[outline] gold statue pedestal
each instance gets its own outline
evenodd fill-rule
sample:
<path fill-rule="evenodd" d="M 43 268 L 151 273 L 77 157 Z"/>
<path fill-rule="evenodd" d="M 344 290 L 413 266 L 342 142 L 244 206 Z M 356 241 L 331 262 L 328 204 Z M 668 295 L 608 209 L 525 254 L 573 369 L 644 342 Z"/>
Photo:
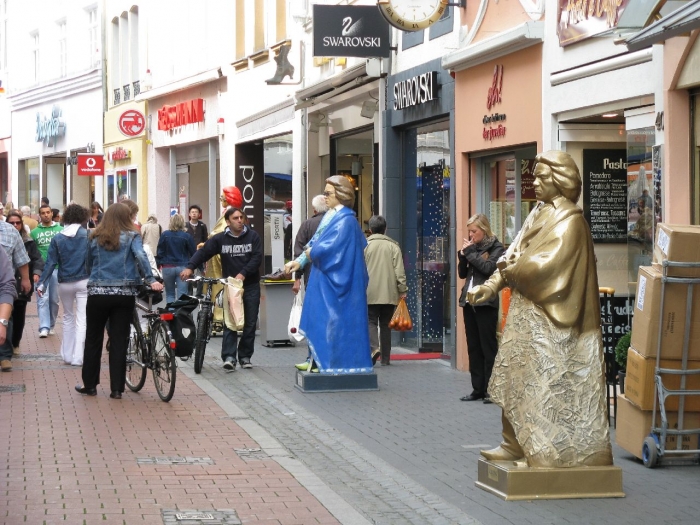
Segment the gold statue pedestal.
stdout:
<path fill-rule="evenodd" d="M 622 485 L 622 468 L 614 466 L 562 468 L 534 468 L 519 465 L 512 461 L 491 461 L 480 456 L 478 464 L 478 479 L 475 485 L 505 500 L 567 499 L 600 498 L 616 498 L 625 497 Z"/>

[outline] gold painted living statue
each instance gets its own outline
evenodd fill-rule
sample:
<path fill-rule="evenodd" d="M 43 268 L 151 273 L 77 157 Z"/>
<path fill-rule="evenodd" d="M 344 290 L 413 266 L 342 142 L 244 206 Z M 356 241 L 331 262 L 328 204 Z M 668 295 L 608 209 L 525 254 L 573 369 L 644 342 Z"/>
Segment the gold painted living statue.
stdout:
<path fill-rule="evenodd" d="M 529 467 L 572 467 L 613 465 L 606 405 L 598 284 L 592 238 L 581 209 L 576 205 L 582 186 L 579 170 L 569 154 L 559 151 L 548 151 L 537 156 L 534 187 L 539 203 L 528 216 L 519 234 L 498 263 L 496 271 L 489 280 L 469 293 L 469 302 L 476 305 L 488 300 L 507 285 L 512 291 L 509 313 L 488 389 L 492 400 L 503 409 L 503 443 L 495 449 L 480 452 L 488 460 L 516 460 L 526 459 Z"/>

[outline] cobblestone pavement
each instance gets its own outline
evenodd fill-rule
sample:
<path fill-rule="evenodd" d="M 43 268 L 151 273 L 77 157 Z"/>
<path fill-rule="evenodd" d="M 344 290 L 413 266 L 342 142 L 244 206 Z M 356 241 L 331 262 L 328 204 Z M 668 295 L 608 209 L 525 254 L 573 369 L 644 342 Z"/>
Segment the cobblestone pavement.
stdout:
<path fill-rule="evenodd" d="M 623 468 L 625 499 L 505 502 L 475 486 L 479 448 L 497 446 L 500 436 L 500 409 L 494 405 L 461 402 L 458 398 L 471 390 L 469 374 L 451 369 L 445 361 L 393 361 L 390 367 L 377 367 L 380 392 L 304 394 L 294 387 L 294 363 L 304 361 L 306 346 L 266 348 L 257 344 L 252 369 L 226 373 L 220 367 L 220 338 L 214 338 L 210 344 L 203 372 L 195 381 L 210 383 L 310 469 L 332 490 L 374 523 L 470 523 L 476 521 L 486 524 L 639 523 L 697 523 L 700 507 L 697 496 L 700 490 L 699 466 L 666 466 L 651 470 L 613 443 L 615 463 Z"/>
<path fill-rule="evenodd" d="M 289 467 L 277 458 L 249 453 L 262 447 L 215 402 L 182 372 L 178 374 L 174 399 L 169 404 L 159 401 L 150 375 L 143 390 L 137 394 L 127 391 L 121 401 L 111 399 L 105 358 L 97 397 L 85 397 L 74 391 L 74 385 L 81 382 L 79 368 L 64 364 L 58 354 L 62 329 L 57 322 L 57 335 L 38 339 L 35 303 L 31 303 L 20 357 L 13 359 L 13 371 L 0 374 L 0 386 L 24 385 L 24 391 L 0 393 L 0 441 L 4 446 L 0 458 L 0 523 L 8 525 L 69 523 L 86 525 L 182 523 L 275 524 L 331 524 L 340 522 L 292 475 L 292 469 L 310 485 L 319 483 L 316 477 L 286 453 L 279 455 Z M 187 517 L 186 510 L 210 513 L 216 520 L 178 521 L 177 514 Z M 359 516 L 352 508 L 340 509 L 345 523 Z"/>

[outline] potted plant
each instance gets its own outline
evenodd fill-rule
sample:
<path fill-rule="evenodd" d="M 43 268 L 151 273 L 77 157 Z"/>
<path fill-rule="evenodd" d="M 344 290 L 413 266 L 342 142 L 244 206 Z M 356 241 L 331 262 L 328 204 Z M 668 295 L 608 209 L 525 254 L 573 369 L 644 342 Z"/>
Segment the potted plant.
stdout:
<path fill-rule="evenodd" d="M 620 388 L 620 392 L 624 394 L 624 384 L 626 373 L 627 354 L 631 343 L 631 332 L 628 332 L 619 339 L 615 348 L 615 360 L 619 367 L 618 377 Z"/>

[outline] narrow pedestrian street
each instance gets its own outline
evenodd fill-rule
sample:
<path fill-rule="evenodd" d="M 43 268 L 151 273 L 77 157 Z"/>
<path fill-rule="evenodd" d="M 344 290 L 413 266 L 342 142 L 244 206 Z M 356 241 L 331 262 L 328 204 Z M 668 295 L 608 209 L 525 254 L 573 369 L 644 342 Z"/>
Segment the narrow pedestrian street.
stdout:
<path fill-rule="evenodd" d="M 651 471 L 614 444 L 615 463 L 623 469 L 625 499 L 506 502 L 474 486 L 479 449 L 497 444 L 501 416 L 497 406 L 458 401 L 469 387 L 469 375 L 455 371 L 439 360 L 393 360 L 391 367 L 377 367 L 381 391 L 362 393 L 303 394 L 294 387 L 293 363 L 304 359 L 305 346 L 268 348 L 257 345 L 252 369 L 225 373 L 218 358 L 221 338 L 211 340 L 201 375 L 195 375 L 189 362 L 179 362 L 176 391 L 170 404 L 159 401 L 150 375 L 141 393 L 127 392 L 121 401 L 108 399 L 106 369 L 96 397 L 83 397 L 72 389 L 80 380 L 80 369 L 62 364 L 59 354 L 61 333 L 39 340 L 35 304 L 30 303 L 24 341 L 12 372 L 0 374 L 0 439 L 8 444 L 2 464 L 0 522 L 7 525 L 69 523 L 130 524 L 134 523 L 421 524 L 696 523 L 700 479 L 696 466 L 665 466 Z"/>

